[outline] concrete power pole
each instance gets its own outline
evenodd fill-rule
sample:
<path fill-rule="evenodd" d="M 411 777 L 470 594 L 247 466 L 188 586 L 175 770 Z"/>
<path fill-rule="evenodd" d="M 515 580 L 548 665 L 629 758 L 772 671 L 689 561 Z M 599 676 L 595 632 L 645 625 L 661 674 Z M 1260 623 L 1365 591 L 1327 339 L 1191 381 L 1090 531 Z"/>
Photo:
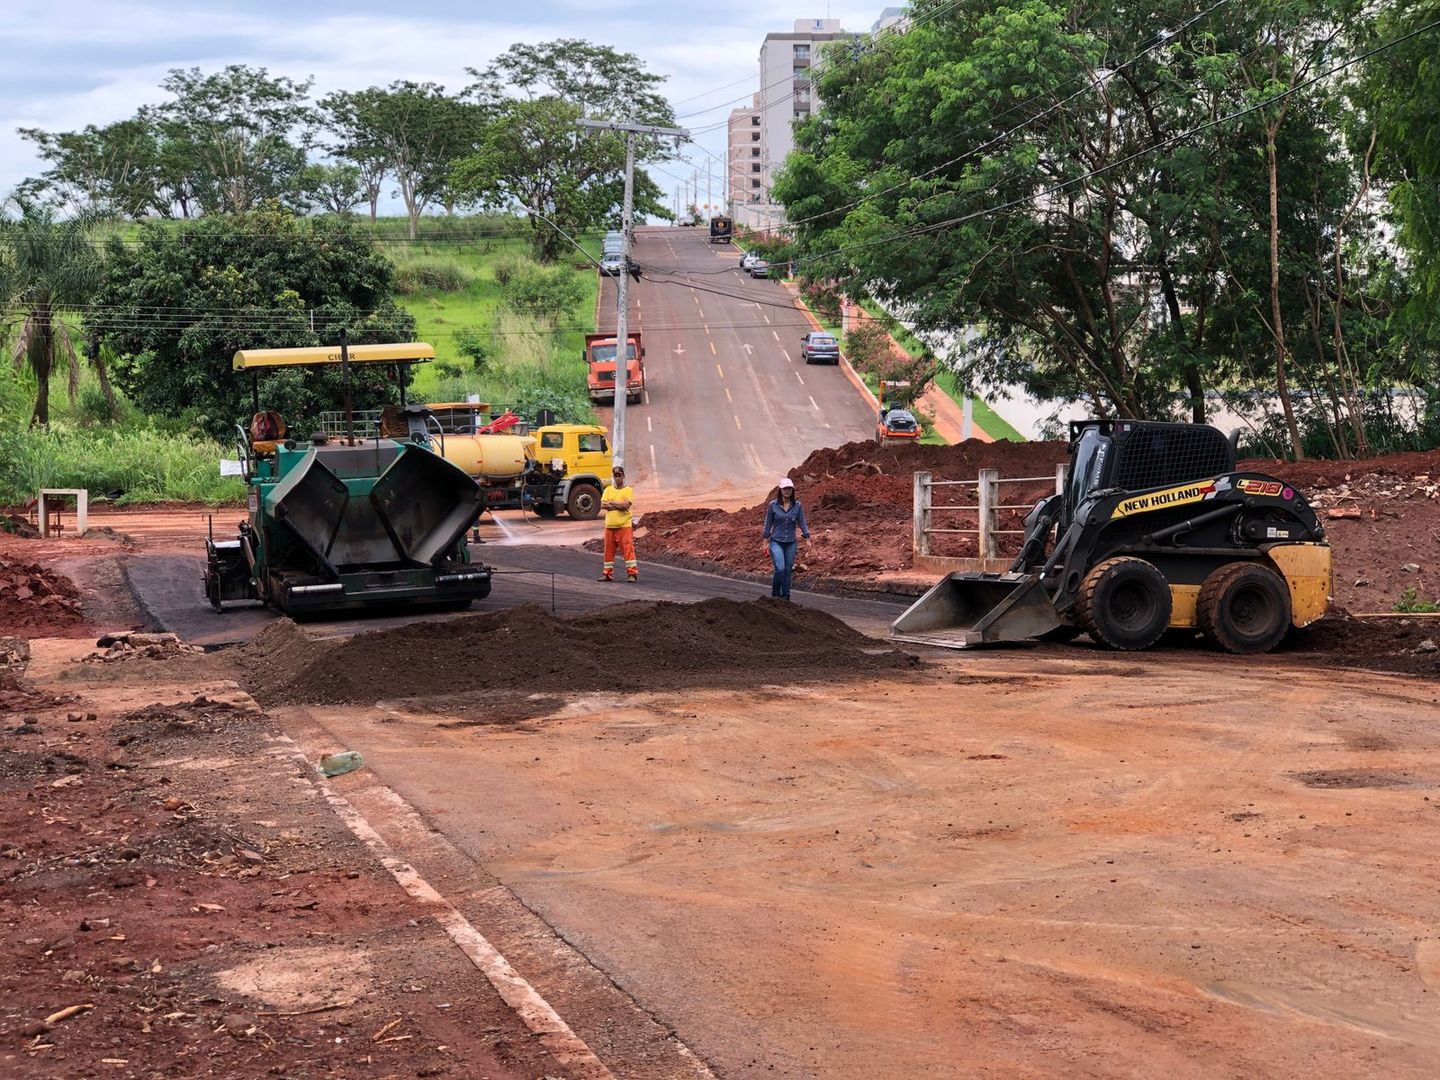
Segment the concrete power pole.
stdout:
<path fill-rule="evenodd" d="M 633 231 L 633 172 L 636 134 L 688 139 L 689 133 L 682 129 L 604 121 L 580 120 L 580 126 L 594 130 L 624 132 L 626 140 L 626 158 L 621 232 L 623 268 L 618 278 L 617 298 L 616 367 L 612 432 L 612 454 L 614 465 L 623 466 L 625 459 L 625 428 L 628 386 L 628 294 L 632 268 L 631 256 L 631 239 Z"/>

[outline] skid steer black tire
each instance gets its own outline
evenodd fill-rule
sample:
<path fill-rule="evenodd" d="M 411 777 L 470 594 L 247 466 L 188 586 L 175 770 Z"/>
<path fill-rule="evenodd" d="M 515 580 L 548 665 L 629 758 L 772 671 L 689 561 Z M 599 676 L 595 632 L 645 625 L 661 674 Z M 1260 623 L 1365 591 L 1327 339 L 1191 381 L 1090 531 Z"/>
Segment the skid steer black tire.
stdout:
<path fill-rule="evenodd" d="M 1263 564 L 1250 562 L 1235 562 L 1223 566 L 1211 573 L 1203 582 L 1197 598 L 1196 617 L 1198 627 L 1206 639 L 1225 651 L 1241 655 L 1269 651 L 1283 639 L 1291 624 L 1291 600 L 1288 585 L 1278 572 Z"/>
<path fill-rule="evenodd" d="M 1172 603 L 1169 585 L 1161 571 L 1148 561 L 1132 557 L 1116 557 L 1097 564 L 1087 573 L 1080 587 L 1078 610 L 1080 624 L 1093 640 L 1100 644 L 1119 650 L 1131 651 L 1149 648 L 1159 639 L 1169 625 Z"/>

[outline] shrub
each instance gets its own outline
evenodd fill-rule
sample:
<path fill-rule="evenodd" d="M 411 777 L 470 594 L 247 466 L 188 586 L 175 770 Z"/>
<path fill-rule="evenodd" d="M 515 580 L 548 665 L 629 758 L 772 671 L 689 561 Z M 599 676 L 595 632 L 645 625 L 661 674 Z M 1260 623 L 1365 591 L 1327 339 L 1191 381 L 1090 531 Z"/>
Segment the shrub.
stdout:
<path fill-rule="evenodd" d="M 474 274 L 454 262 L 430 262 L 414 261 L 397 266 L 395 277 L 395 290 L 402 295 L 413 295 L 426 292 L 458 292 L 467 289 L 474 282 Z"/>
<path fill-rule="evenodd" d="M 458 352 L 469 359 L 474 370 L 479 373 L 484 370 L 491 352 L 480 331 L 470 327 L 463 327 L 456 330 L 453 335 L 453 341 Z"/>
<path fill-rule="evenodd" d="M 512 257 L 498 260 L 492 265 L 492 273 L 497 283 L 503 287 L 508 286 L 514 278 L 533 269 L 534 264 L 522 258 Z"/>
<path fill-rule="evenodd" d="M 1410 587 L 1403 591 L 1399 600 L 1394 606 L 1393 610 L 1400 613 L 1415 614 L 1424 614 L 1440 612 L 1440 604 L 1420 599 L 1416 588 Z"/>
<path fill-rule="evenodd" d="M 503 300 L 512 310 L 553 323 L 576 306 L 585 296 L 585 286 L 571 269 L 561 267 L 548 270 L 538 268 L 514 275 L 502 287 Z"/>

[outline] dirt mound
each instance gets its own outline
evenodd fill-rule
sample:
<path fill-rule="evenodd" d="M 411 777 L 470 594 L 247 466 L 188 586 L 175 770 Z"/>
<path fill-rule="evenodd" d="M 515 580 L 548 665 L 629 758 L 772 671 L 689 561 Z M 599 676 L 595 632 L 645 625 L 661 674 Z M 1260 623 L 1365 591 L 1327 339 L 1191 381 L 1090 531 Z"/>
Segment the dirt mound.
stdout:
<path fill-rule="evenodd" d="M 742 602 L 716 598 L 695 604 L 635 601 L 568 618 L 556 618 L 532 604 L 447 622 L 419 623 L 359 635 L 345 640 L 314 640 L 288 620 L 273 625 L 237 652 L 246 687 L 261 703 L 357 703 L 488 690 L 664 690 L 699 685 L 748 685 L 772 681 L 825 680 L 837 674 L 907 669 L 918 663 L 913 656 L 880 646 L 826 613 L 770 600 Z"/>
<path fill-rule="evenodd" d="M 1440 679 L 1440 620 L 1420 619 L 1358 619 L 1343 612 L 1327 617 L 1292 635 L 1281 651 L 1301 657 L 1319 656 L 1331 663 Z"/>
<path fill-rule="evenodd" d="M 30 637 L 61 636 L 83 627 L 85 621 L 81 611 L 81 595 L 71 580 L 36 564 L 0 557 L 0 625 L 10 632 Z"/>
<path fill-rule="evenodd" d="M 1004 504 L 1028 506 L 1054 489 L 1055 465 L 1068 459 L 1068 445 L 1062 442 L 1013 443 L 970 440 L 953 446 L 885 445 L 862 441 L 816 451 L 790 470 L 812 530 L 812 542 L 799 551 L 798 578 L 862 577 L 911 567 L 913 473 L 928 470 L 936 480 L 975 481 L 980 469 L 997 469 L 1003 477 L 1037 477 L 1035 482 L 1003 487 Z M 653 511 L 642 518 L 646 531 L 637 544 L 641 554 L 661 554 L 685 561 L 716 564 L 727 569 L 762 574 L 770 572 L 770 558 L 761 538 L 765 509 L 773 491 L 754 506 L 731 514 L 720 510 Z M 944 534 L 935 537 L 933 551 L 938 555 L 973 557 L 978 553 L 975 536 Z M 936 505 L 975 504 L 975 488 L 945 488 Z M 975 528 L 974 513 L 936 513 L 936 527 Z M 1001 529 L 1018 529 L 1025 511 L 1002 512 Z M 1018 537 L 1002 537 L 1002 552 L 1018 551 Z"/>

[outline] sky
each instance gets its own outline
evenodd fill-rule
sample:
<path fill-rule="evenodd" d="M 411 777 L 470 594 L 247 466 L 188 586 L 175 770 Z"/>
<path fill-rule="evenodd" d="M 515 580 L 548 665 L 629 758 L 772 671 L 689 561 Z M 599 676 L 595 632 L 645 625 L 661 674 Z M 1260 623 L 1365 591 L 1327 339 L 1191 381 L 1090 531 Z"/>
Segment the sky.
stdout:
<path fill-rule="evenodd" d="M 667 77 L 662 89 L 675 105 L 680 125 L 692 130 L 722 124 L 684 151 L 690 162 L 670 162 L 650 171 L 668 195 L 698 167 L 703 202 L 705 163 L 710 162 L 718 203 L 725 150 L 724 118 L 758 88 L 758 52 L 765 33 L 792 30 L 795 18 L 839 18 L 845 30 L 867 31 L 885 4 L 799 0 L 795 7 L 709 3 L 698 8 L 671 0 L 413 0 L 288 0 L 148 0 L 5 0 L 8 48 L 0 73 L 0 197 L 45 167 L 15 130 L 22 126 L 63 132 L 128 118 L 142 104 L 161 102 L 160 82 L 172 67 L 198 67 L 207 72 L 238 62 L 299 79 L 314 77 L 313 95 L 386 84 L 398 79 L 438 82 L 454 92 L 468 84 L 465 67 L 482 67 L 514 43 L 580 38 L 635 53 L 650 71 Z"/>

